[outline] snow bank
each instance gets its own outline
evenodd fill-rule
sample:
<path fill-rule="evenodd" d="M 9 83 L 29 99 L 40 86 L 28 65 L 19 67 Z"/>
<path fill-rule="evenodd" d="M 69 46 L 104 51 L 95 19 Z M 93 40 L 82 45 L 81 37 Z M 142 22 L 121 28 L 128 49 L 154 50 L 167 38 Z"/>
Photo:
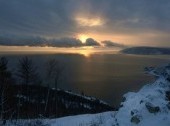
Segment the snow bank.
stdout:
<path fill-rule="evenodd" d="M 117 113 L 115 117 L 116 118 L 119 125 L 120 126 L 131 126 L 135 125 L 142 126 L 170 126 L 170 102 L 167 95 L 170 90 L 170 83 L 169 79 L 170 75 L 170 65 L 169 65 L 157 68 L 149 68 L 147 69 L 149 74 L 151 74 L 156 77 L 156 79 L 154 83 L 145 85 L 144 87 L 137 92 L 130 92 L 124 95 L 124 97 L 125 101 L 121 103 L 122 106 Z"/>

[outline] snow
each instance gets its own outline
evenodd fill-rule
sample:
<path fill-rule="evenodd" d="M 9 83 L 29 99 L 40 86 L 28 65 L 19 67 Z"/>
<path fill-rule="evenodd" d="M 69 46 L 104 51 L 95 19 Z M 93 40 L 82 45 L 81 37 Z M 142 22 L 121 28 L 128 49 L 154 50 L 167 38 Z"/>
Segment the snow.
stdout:
<path fill-rule="evenodd" d="M 122 103 L 123 107 L 119 109 L 118 113 L 117 113 L 116 117 L 120 126 L 130 126 L 134 125 L 145 126 L 170 126 L 170 111 L 167 106 L 169 103 L 170 102 L 166 100 L 166 91 L 170 91 L 170 83 L 167 79 L 167 76 L 170 76 L 170 74 L 164 74 L 168 71 L 165 66 L 163 67 L 157 68 L 149 72 L 149 73 L 153 73 L 153 75 L 157 76 L 157 78 L 154 83 L 145 85 L 144 87 L 137 92 L 130 92 L 124 95 L 124 96 L 126 99 L 126 101 Z M 149 105 L 152 107 L 159 107 L 160 111 L 158 112 L 153 113 L 149 112 L 146 106 Z M 137 124 L 135 124 L 131 122 L 132 117 L 131 113 L 133 112 L 135 117 L 135 115 L 139 118 L 140 122 Z M 156 75 L 154 74 L 157 73 Z"/>
<path fill-rule="evenodd" d="M 62 118 L 54 119 L 42 119 L 26 120 L 18 120 L 17 124 L 16 122 L 15 124 L 15 120 L 11 122 L 12 121 L 8 122 L 7 121 L 7 126 L 94 126 L 102 125 L 106 123 L 108 123 L 109 120 L 112 120 L 115 115 L 116 112 L 103 112 L 105 113 L 93 114 L 87 114 L 74 116 L 70 116 Z M 41 122 L 41 125 L 40 124 Z M 38 125 L 35 125 L 36 124 Z"/>
<path fill-rule="evenodd" d="M 167 66 L 165 66 L 153 69 L 148 69 L 148 73 L 153 75 L 156 76 L 156 80 L 152 83 L 148 84 L 143 87 L 137 92 L 130 92 L 124 95 L 125 101 L 121 102 L 122 107 L 117 111 L 108 112 L 96 114 L 89 114 L 74 116 L 64 117 L 64 118 L 40 120 L 45 124 L 47 124 L 51 126 L 170 126 L 170 108 L 167 106 L 170 106 L 170 102 L 166 97 L 166 92 L 170 90 L 170 83 L 169 79 L 170 75 L 170 65 Z M 27 121 L 23 121 L 24 123 Z"/>
<path fill-rule="evenodd" d="M 77 126 L 91 126 L 93 124 L 100 124 L 98 125 L 106 123 L 108 120 L 113 118 L 115 112 L 104 112 L 106 113 L 94 114 L 89 114 L 74 116 L 67 117 L 56 119 L 58 120 L 53 120 L 53 122 L 51 126 L 70 126 L 68 125 Z"/>
<path fill-rule="evenodd" d="M 77 94 L 70 91 L 64 91 L 67 93 L 81 97 L 83 97 L 83 99 L 88 99 L 86 100 L 94 101 L 98 100 L 97 98 L 89 96 Z M 102 100 L 99 100 L 100 104 L 101 103 L 109 106 L 110 105 Z"/>

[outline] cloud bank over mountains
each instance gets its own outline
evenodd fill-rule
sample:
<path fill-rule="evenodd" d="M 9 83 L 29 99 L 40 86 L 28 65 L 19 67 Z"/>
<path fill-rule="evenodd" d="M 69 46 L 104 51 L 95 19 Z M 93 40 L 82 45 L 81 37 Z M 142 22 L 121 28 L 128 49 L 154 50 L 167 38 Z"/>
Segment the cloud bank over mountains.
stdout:
<path fill-rule="evenodd" d="M 101 43 L 97 41 L 92 38 L 87 38 L 87 39 L 84 43 L 80 40 L 75 38 L 67 38 L 53 39 L 49 39 L 41 37 L 16 37 L 12 36 L 12 37 L 7 36 L 9 37 L 0 36 L 0 45 L 11 46 L 44 46 L 61 47 L 75 47 L 92 46 L 107 46 L 108 48 L 108 45 L 102 44 L 104 45 L 100 44 Z M 114 42 L 109 41 L 110 47 L 112 46 L 113 47 L 122 47 L 122 45 Z"/>

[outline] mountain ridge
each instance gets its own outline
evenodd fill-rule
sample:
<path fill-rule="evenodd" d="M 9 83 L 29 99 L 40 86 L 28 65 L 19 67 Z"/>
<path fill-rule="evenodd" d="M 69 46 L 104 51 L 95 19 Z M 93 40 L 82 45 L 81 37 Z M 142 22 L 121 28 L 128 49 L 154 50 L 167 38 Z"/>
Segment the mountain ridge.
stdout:
<path fill-rule="evenodd" d="M 142 47 L 138 46 L 140 47 L 132 47 L 126 48 L 120 51 L 121 53 L 128 54 L 144 55 L 170 55 L 170 48 L 165 48 L 161 47 L 163 48 L 159 47 L 146 47 L 142 46 L 144 47 L 140 46 Z"/>

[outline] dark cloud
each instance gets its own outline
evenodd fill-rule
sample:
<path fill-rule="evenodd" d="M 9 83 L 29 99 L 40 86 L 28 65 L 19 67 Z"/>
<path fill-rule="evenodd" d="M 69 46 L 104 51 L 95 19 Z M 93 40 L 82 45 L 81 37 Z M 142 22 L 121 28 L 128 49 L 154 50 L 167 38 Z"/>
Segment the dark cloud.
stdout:
<path fill-rule="evenodd" d="M 0 0 L 0 34 L 6 35 L 11 34 L 21 36 L 42 36 L 48 38 L 54 38 L 73 37 L 80 33 L 86 33 L 105 34 L 109 34 L 118 35 L 116 34 L 130 35 L 135 38 L 136 36 L 140 36 L 144 34 L 152 34 L 148 37 L 151 38 L 148 40 L 144 39 L 149 36 L 143 36 L 144 41 L 153 43 L 164 44 L 170 46 L 170 39 L 168 36 L 170 33 L 170 10 L 169 12 L 170 4 L 169 0 L 112 0 L 56 0 Z M 75 20 L 75 15 L 81 15 L 87 18 L 93 18 L 100 17 L 103 21 L 102 27 L 94 27 L 78 26 Z M 153 34 L 160 37 L 153 37 Z M 109 39 L 108 37 L 104 39 Z"/>
<path fill-rule="evenodd" d="M 19 38 L 15 36 L 6 37 L 2 36 L 0 36 L 0 45 L 4 45 L 13 46 L 17 45 L 20 46 L 46 46 L 61 47 L 78 47 L 83 46 L 83 43 L 79 40 L 75 38 L 69 38 L 53 39 L 48 39 L 41 37 L 19 37 Z"/>
<path fill-rule="evenodd" d="M 13 1 L 9 0 L 0 0 L 0 24 L 1 30 L 0 28 L 0 33 L 7 33 L 21 35 L 25 34 L 26 35 L 37 35 L 62 37 L 64 35 L 68 36 L 73 35 L 74 32 L 76 32 L 76 29 L 74 29 L 74 23 L 71 17 L 72 15 L 69 10 L 68 2 L 65 0 L 47 0 L 49 1 L 43 0 L 28 0 L 30 1 L 24 0 L 17 0 Z"/>
<path fill-rule="evenodd" d="M 16 36 L 0 36 L 0 45 L 4 45 L 15 46 L 15 45 L 20 46 L 27 46 L 25 45 L 32 46 L 38 46 L 45 45 L 46 42 L 46 45 L 48 41 L 44 38 L 40 37 L 30 37 L 32 36 L 28 37 L 19 37 L 19 38 Z"/>
<path fill-rule="evenodd" d="M 110 30 L 114 30 L 111 28 L 115 28 L 116 31 L 124 32 L 121 30 L 125 30 L 125 32 L 129 31 L 130 32 L 141 32 L 141 30 L 147 31 L 148 29 L 151 30 L 155 30 L 170 31 L 170 27 L 166 27 L 169 26 L 170 26 L 170 24 L 168 23 L 170 20 L 169 9 L 170 5 L 170 1 L 166 0 L 165 1 L 155 0 L 112 0 L 108 0 L 106 5 L 103 9 L 102 7 L 103 10 L 98 10 L 103 14 L 106 19 L 108 19 L 107 25 Z M 93 5 L 96 3 L 100 5 L 100 3 L 95 0 L 94 0 Z"/>
<path fill-rule="evenodd" d="M 73 38 L 64 38 L 60 39 L 57 39 L 49 40 L 49 45 L 48 43 L 49 46 L 62 47 L 78 47 L 83 46 L 82 42 L 80 40 Z"/>
<path fill-rule="evenodd" d="M 125 45 L 117 43 L 118 42 L 114 42 L 107 40 L 100 42 L 106 47 L 125 47 Z"/>
<path fill-rule="evenodd" d="M 87 38 L 89 39 L 86 39 L 85 45 L 88 46 L 100 46 L 100 44 L 92 38 Z"/>

